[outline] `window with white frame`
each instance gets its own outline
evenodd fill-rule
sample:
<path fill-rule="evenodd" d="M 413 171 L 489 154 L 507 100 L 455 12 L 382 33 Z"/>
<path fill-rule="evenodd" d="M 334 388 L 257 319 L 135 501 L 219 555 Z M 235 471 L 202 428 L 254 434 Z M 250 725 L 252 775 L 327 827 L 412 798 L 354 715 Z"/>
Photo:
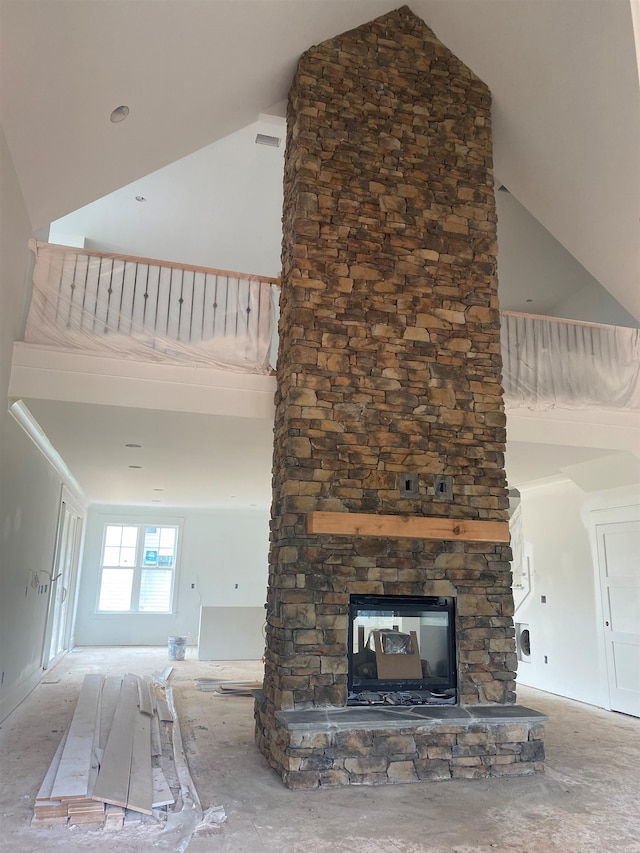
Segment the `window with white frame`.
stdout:
<path fill-rule="evenodd" d="M 125 523 L 106 523 L 101 554 L 101 568 L 97 610 L 101 612 L 138 613 L 167 613 L 172 611 L 176 569 L 179 524 Z"/>

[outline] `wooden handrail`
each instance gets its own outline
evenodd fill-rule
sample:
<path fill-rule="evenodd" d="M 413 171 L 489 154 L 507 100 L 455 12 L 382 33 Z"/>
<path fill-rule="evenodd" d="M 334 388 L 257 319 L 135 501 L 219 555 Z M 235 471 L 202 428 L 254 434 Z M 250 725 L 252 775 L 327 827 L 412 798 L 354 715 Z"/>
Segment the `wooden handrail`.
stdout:
<path fill-rule="evenodd" d="M 39 241 L 30 241 L 36 252 L 40 249 L 51 249 L 55 251 L 73 253 L 143 264 L 153 266 L 169 268 L 220 276 L 244 279 L 244 280 L 259 281 L 280 286 L 280 279 L 263 275 L 251 274 L 192 265 L 157 259 L 98 251 L 79 247 L 67 246 Z"/>
<path fill-rule="evenodd" d="M 590 322 L 544 315 L 526 313 L 508 310 L 501 310 L 499 315 L 528 319 L 539 320 L 570 325 L 575 325 L 584 327 L 608 329 L 627 328 L 634 328 L 632 327 L 624 327 L 608 324 Z"/>

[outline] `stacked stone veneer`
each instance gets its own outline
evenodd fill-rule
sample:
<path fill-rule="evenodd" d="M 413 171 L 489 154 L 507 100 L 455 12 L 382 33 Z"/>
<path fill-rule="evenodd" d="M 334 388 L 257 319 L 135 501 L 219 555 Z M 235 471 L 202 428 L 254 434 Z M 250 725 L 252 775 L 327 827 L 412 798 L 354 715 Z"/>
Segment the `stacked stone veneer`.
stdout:
<path fill-rule="evenodd" d="M 278 724 L 276 738 L 286 750 L 284 777 L 289 787 L 300 788 L 462 779 L 529 775 L 544 769 L 544 716 L 531 711 L 529 717 L 515 717 L 509 721 L 456 718 L 390 725 L 357 726 L 348 730 L 339 730 L 340 723 L 333 719 L 318 721 L 317 725 L 292 721 L 287 725 Z"/>
<path fill-rule="evenodd" d="M 406 6 L 362 27 L 310 49 L 301 59 L 290 91 L 284 185 L 283 260 L 264 694 L 257 706 L 257 741 L 271 763 L 286 775 L 301 767 L 276 712 L 311 707 L 344 706 L 347 699 L 347 639 L 349 594 L 455 595 L 460 703 L 514 703 L 515 656 L 509 548 L 500 544 L 308 535 L 305 519 L 310 511 L 360 512 L 506 521 L 507 497 L 504 469 L 505 418 L 502 401 L 496 266 L 496 216 L 493 190 L 490 97 L 487 87 L 463 65 Z M 397 478 L 405 471 L 419 474 L 419 498 L 400 499 Z M 453 477 L 453 501 L 436 501 L 432 480 L 437 473 Z"/>

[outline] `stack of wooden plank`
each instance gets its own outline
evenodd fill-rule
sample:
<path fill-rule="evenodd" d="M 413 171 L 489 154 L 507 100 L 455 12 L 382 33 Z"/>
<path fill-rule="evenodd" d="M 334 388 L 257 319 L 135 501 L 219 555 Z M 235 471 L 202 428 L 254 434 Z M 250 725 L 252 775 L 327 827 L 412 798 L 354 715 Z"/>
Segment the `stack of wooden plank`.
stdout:
<path fill-rule="evenodd" d="M 162 747 L 160 725 L 174 721 L 162 689 L 148 680 L 131 674 L 120 677 L 105 677 L 99 674 L 85 676 L 71 723 L 58 748 L 36 797 L 33 825 L 100 823 L 109 829 L 122 827 L 126 808 L 150 816 L 155 808 L 165 807 L 175 802 L 161 766 Z"/>
<path fill-rule="evenodd" d="M 211 692 L 217 695 L 234 696 L 252 696 L 256 690 L 260 690 L 263 685 L 261 681 L 229 681 L 215 678 L 204 677 L 197 679 L 198 688 L 204 692 Z"/>

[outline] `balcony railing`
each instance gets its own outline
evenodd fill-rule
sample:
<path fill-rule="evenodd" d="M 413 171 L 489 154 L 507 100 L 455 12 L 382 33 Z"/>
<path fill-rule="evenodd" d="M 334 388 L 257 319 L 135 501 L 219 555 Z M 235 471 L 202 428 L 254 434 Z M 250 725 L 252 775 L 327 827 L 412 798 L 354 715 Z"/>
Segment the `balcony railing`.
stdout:
<path fill-rule="evenodd" d="M 277 279 L 38 243 L 32 244 L 36 255 L 33 295 L 25 341 L 103 355 L 109 353 L 124 358 L 199 364 L 248 372 L 269 372 L 275 322 Z M 611 409 L 640 410 L 640 330 L 504 311 L 500 319 L 505 402 L 508 406 L 534 409 L 599 407 Z"/>
<path fill-rule="evenodd" d="M 163 361 L 172 360 L 251 372 L 268 372 L 275 315 L 273 289 L 278 280 L 272 278 L 59 246 L 43 243 L 32 243 L 36 258 L 32 299 L 25 336 L 26 341 L 88 352 Z"/>
<path fill-rule="evenodd" d="M 505 400 L 508 406 L 541 410 L 553 408 L 572 409 L 602 408 L 635 411 L 640 410 L 640 329 L 628 328 L 505 311 L 501 316 L 501 343 Z"/>

